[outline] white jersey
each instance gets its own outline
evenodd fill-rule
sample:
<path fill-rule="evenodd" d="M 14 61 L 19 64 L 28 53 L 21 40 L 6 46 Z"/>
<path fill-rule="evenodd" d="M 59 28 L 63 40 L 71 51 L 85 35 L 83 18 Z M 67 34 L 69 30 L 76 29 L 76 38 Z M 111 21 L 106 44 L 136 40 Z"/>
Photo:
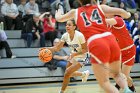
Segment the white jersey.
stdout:
<path fill-rule="evenodd" d="M 75 31 L 75 32 L 73 40 L 70 39 L 70 36 L 68 32 L 64 33 L 62 36 L 61 40 L 62 42 L 66 42 L 70 48 L 71 49 L 71 53 L 77 52 L 81 52 L 82 51 L 82 47 L 81 44 L 84 44 L 86 42 L 85 39 L 84 35 L 80 32 L 76 30 Z"/>

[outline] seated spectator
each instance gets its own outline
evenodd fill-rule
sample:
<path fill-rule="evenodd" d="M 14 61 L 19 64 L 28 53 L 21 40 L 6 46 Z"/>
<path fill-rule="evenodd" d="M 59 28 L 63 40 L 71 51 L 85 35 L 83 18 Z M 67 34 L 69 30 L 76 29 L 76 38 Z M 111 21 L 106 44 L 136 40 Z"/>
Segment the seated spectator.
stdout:
<path fill-rule="evenodd" d="M 139 57 L 140 53 L 140 20 L 138 23 L 138 27 L 136 31 L 136 34 L 134 38 L 134 42 L 136 46 L 136 58 L 135 56 L 136 63 L 140 63 Z"/>
<path fill-rule="evenodd" d="M 40 45 L 41 47 L 45 47 L 45 37 L 43 33 L 42 34 L 43 30 L 43 26 L 42 23 L 39 19 L 40 14 L 39 13 L 35 13 L 33 16 L 33 18 L 31 18 L 28 20 L 23 28 L 21 38 L 22 38 L 26 40 L 27 40 L 27 47 L 31 47 L 31 45 L 32 41 L 36 39 L 40 40 Z"/>
<path fill-rule="evenodd" d="M 61 4 L 65 7 L 63 7 L 65 12 L 67 12 L 71 9 L 70 8 L 69 0 L 54 0 L 54 2 L 52 2 L 51 7 L 51 12 L 53 16 L 55 15 L 56 7 L 59 2 L 61 2 Z"/>
<path fill-rule="evenodd" d="M 139 13 L 137 12 L 134 13 L 134 18 L 130 21 L 131 29 L 131 34 L 135 33 L 133 32 L 134 28 L 138 26 L 139 17 Z"/>
<path fill-rule="evenodd" d="M 13 0 L 5 0 L 5 2 L 2 7 L 1 11 L 4 16 L 5 22 L 6 22 L 7 30 L 11 30 L 13 26 L 13 23 L 15 25 L 14 28 L 16 30 L 21 30 L 22 24 L 21 18 L 17 15 L 19 15 L 18 9 L 16 5 L 16 4 L 13 3 Z"/>
<path fill-rule="evenodd" d="M 24 13 L 25 10 L 26 0 L 20 0 L 20 6 L 19 4 L 18 9 L 20 16 L 22 16 L 22 18 L 25 14 L 24 15 L 25 11 Z"/>
<path fill-rule="evenodd" d="M 33 17 L 33 14 L 38 13 L 39 13 L 39 8 L 37 3 L 35 3 L 35 0 L 29 0 L 29 1 L 25 6 L 25 11 L 24 15 L 25 13 L 24 17 L 23 17 L 25 22 L 29 19 Z"/>
<path fill-rule="evenodd" d="M 42 12 L 45 11 L 43 12 L 48 11 L 50 10 L 50 7 L 51 1 L 47 0 L 36 0 L 36 3 L 38 3 L 40 11 Z"/>
<path fill-rule="evenodd" d="M 120 2 L 119 7 L 125 10 L 126 10 L 126 6 L 125 6 L 124 2 Z"/>
<path fill-rule="evenodd" d="M 2 30 L 6 29 L 5 26 L 6 28 L 5 20 L 3 14 L 1 12 L 1 8 L 4 3 L 4 2 L 1 1 L 0 4 L 0 23 L 3 22 L 4 24 L 4 29 Z"/>
<path fill-rule="evenodd" d="M 53 42 L 56 37 L 57 39 L 57 32 L 55 28 L 55 25 L 56 21 L 52 16 L 50 12 L 46 12 L 44 13 L 40 16 L 40 20 L 43 22 L 44 30 L 43 28 L 43 33 L 44 33 L 47 40 L 50 40 L 52 45 L 53 45 Z"/>
<path fill-rule="evenodd" d="M 120 0 L 123 2 L 125 2 L 123 3 L 127 6 L 125 7 L 132 8 L 136 8 L 136 4 L 135 0 Z"/>
<path fill-rule="evenodd" d="M 2 30 L 0 30 L 0 49 L 3 49 L 4 48 L 6 52 L 6 57 L 9 58 L 15 58 L 17 57 L 13 55 L 8 43 L 6 40 L 7 40 L 7 37 L 4 31 Z M 1 55 L 0 57 L 1 59 Z"/>
<path fill-rule="evenodd" d="M 54 52 L 53 57 L 54 60 L 56 60 L 56 63 L 57 67 L 61 67 L 63 70 L 64 71 L 65 71 L 67 63 L 67 60 L 69 56 L 68 54 L 70 54 L 66 52 L 68 51 L 65 51 L 63 48 L 61 49 L 57 52 Z M 56 38 L 53 43 L 54 47 L 55 46 L 59 43 L 60 39 Z"/>

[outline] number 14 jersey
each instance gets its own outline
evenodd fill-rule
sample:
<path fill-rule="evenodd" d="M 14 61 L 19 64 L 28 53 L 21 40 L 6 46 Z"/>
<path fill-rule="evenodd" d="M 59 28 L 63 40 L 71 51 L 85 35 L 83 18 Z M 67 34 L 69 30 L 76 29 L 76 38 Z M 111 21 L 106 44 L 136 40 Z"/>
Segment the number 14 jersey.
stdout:
<path fill-rule="evenodd" d="M 89 40 L 87 39 L 93 35 L 98 34 L 100 34 L 108 31 L 107 26 L 105 21 L 105 17 L 102 11 L 99 7 L 100 6 L 94 5 L 89 5 L 91 4 L 81 7 L 80 6 L 77 10 L 76 8 L 76 16 L 75 21 L 76 19 L 77 26 L 81 32 L 82 32 L 86 39 L 87 40 Z"/>

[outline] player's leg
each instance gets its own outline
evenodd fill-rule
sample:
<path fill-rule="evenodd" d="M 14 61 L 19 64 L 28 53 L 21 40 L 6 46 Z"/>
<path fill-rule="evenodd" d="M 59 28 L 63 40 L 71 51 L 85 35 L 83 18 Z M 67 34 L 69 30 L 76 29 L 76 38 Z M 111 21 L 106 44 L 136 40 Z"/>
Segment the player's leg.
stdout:
<path fill-rule="evenodd" d="M 80 64 L 78 63 L 74 64 L 73 64 L 66 69 L 65 72 L 62 85 L 61 89 L 61 93 L 63 93 L 68 85 L 69 83 L 69 78 L 71 77 L 72 73 L 78 70 L 81 66 L 77 64 Z M 69 63 L 70 63 L 70 62 L 69 61 Z M 80 74 L 79 73 L 79 75 L 80 75 Z"/>
<path fill-rule="evenodd" d="M 107 63 L 105 64 L 104 65 L 104 66 L 100 64 L 92 64 L 92 68 L 96 78 L 98 81 L 101 88 L 103 88 L 106 93 L 119 93 L 119 91 L 110 83 L 109 78 L 109 73 L 110 73 L 108 69 L 105 68 L 105 67 L 109 68 L 109 64 Z"/>
<path fill-rule="evenodd" d="M 124 93 L 133 93 L 133 92 L 129 90 L 127 82 L 127 79 L 125 75 L 121 73 L 121 62 L 119 61 L 115 61 L 116 62 L 112 62 L 110 65 L 110 69 L 112 73 L 111 73 L 117 84 L 123 89 L 124 89 Z"/>
<path fill-rule="evenodd" d="M 72 76 L 82 76 L 86 75 L 82 72 L 76 71 L 81 68 L 81 64 L 78 62 L 75 63 L 69 66 L 68 67 L 65 71 L 65 72 L 62 85 L 61 92 L 59 93 L 63 93 L 68 85 L 69 81 L 69 78 Z M 69 61 L 69 63 L 70 63 L 70 62 Z M 69 65 L 69 64 L 68 63 L 68 65 Z"/>
<path fill-rule="evenodd" d="M 129 89 L 134 92 L 136 91 L 134 85 L 133 86 L 133 81 L 131 77 L 130 78 L 130 73 L 132 66 L 124 65 L 123 63 L 122 68 L 122 73 L 125 74 L 125 75 L 127 79 Z"/>

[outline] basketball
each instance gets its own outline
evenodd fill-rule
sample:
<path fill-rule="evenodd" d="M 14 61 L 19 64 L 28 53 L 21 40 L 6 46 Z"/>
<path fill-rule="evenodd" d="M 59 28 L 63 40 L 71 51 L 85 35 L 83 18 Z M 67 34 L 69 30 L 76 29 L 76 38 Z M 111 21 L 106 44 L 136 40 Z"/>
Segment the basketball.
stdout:
<path fill-rule="evenodd" d="M 39 50 L 38 56 L 41 61 L 45 63 L 50 61 L 52 58 L 52 53 L 49 49 L 45 48 L 43 48 Z"/>

